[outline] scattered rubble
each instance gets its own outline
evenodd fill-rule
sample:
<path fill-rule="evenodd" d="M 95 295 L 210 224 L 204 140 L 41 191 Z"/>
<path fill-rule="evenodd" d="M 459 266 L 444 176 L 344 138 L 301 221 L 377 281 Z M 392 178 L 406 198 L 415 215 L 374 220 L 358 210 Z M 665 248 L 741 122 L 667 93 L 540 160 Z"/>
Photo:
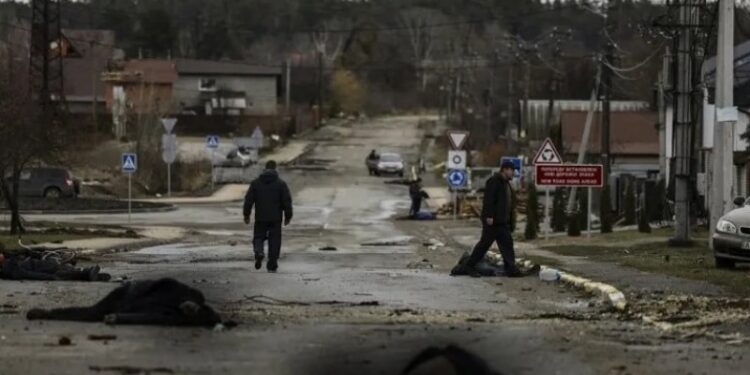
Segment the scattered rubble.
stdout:
<path fill-rule="evenodd" d="M 320 248 L 319 247 L 319 251 L 336 251 L 339 250 L 335 247 L 331 246 L 325 246 Z"/>

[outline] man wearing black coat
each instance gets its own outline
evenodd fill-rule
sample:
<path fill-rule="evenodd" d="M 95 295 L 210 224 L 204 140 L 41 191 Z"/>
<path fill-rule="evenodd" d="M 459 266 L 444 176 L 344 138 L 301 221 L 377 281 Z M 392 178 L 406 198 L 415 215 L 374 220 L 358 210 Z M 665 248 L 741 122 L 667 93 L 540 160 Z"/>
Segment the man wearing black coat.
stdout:
<path fill-rule="evenodd" d="M 293 215 L 291 194 L 287 185 L 278 175 L 275 161 L 269 161 L 260 176 L 251 183 L 245 198 L 243 213 L 245 223 L 249 225 L 251 212 L 255 206 L 255 218 L 253 242 L 255 257 L 255 268 L 260 270 L 264 256 L 264 244 L 267 239 L 269 245 L 267 267 L 268 272 L 276 272 L 281 248 L 282 220 L 285 226 L 289 224 Z"/>
<path fill-rule="evenodd" d="M 481 218 L 483 227 L 481 237 L 474 249 L 469 259 L 465 264 L 465 271 L 470 275 L 475 277 L 482 276 L 475 267 L 485 256 L 493 242 L 497 242 L 502 256 L 506 276 L 515 277 L 522 275 L 515 264 L 515 257 L 512 233 L 515 226 L 515 197 L 510 183 L 514 174 L 514 165 L 508 161 L 502 164 L 500 172 L 490 177 L 486 183 Z"/>

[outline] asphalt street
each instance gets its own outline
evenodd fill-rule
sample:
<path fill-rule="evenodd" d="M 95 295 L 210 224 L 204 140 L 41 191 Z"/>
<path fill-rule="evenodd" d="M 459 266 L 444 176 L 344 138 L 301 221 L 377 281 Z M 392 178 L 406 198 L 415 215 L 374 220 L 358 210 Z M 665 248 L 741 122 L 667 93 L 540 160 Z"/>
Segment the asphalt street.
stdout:
<path fill-rule="evenodd" d="M 743 373 L 748 367 L 747 348 L 666 333 L 639 321 L 623 318 L 596 299 L 560 285 L 544 283 L 534 276 L 517 279 L 452 277 L 447 274 L 460 254 L 470 249 L 451 235 L 457 226 L 479 234 L 478 223 L 445 221 L 425 222 L 399 221 L 409 206 L 406 186 L 384 184 L 385 178 L 369 177 L 363 161 L 370 149 L 399 152 L 408 163 L 417 161 L 424 135 L 416 117 L 390 117 L 327 129 L 300 163 L 320 167 L 281 169 L 293 192 L 296 218 L 285 230 L 279 273 L 253 270 L 249 228 L 242 223 L 241 203 L 183 205 L 173 212 L 133 215 L 133 226 L 185 227 L 188 234 L 181 240 L 157 246 L 95 256 L 91 260 L 116 276 L 135 280 L 172 277 L 202 290 L 210 303 L 226 317 L 237 321 L 240 326 L 222 333 L 199 328 L 136 327 L 78 323 L 25 321 L 24 313 L 32 307 L 57 307 L 93 303 L 115 287 L 116 283 L 0 282 L 0 302 L 9 306 L 0 316 L 0 374 L 125 374 L 128 369 L 145 373 L 206 374 L 398 374 L 415 354 L 432 345 L 459 344 L 483 358 L 503 374 L 546 374 Z M 127 215 L 62 215 L 31 218 L 48 221 L 127 225 Z M 446 245 L 430 250 L 424 243 L 435 239 Z M 88 335 L 114 335 L 108 340 L 91 340 Z M 57 343 L 62 336 L 72 339 L 72 345 L 62 346 Z"/>

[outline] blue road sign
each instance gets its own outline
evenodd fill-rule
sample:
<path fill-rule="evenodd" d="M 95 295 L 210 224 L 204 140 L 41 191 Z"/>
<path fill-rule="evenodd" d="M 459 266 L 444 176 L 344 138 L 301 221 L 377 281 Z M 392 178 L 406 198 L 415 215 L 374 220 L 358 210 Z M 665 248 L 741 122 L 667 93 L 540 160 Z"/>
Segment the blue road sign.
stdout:
<path fill-rule="evenodd" d="M 124 153 L 121 158 L 122 162 L 121 164 L 123 172 L 128 173 L 133 173 L 137 171 L 138 166 L 138 162 L 137 155 L 133 153 Z"/>
<path fill-rule="evenodd" d="M 465 187 L 467 183 L 467 175 L 466 170 L 453 169 L 448 172 L 448 180 L 450 187 L 455 188 Z"/>
<path fill-rule="evenodd" d="M 219 136 L 217 135 L 208 135 L 206 138 L 206 147 L 210 149 L 214 149 L 218 148 L 220 141 Z"/>
<path fill-rule="evenodd" d="M 501 160 L 501 164 L 507 161 L 509 161 L 513 163 L 514 167 L 514 179 L 522 178 L 523 174 L 523 162 L 522 158 L 516 157 L 502 157 Z"/>

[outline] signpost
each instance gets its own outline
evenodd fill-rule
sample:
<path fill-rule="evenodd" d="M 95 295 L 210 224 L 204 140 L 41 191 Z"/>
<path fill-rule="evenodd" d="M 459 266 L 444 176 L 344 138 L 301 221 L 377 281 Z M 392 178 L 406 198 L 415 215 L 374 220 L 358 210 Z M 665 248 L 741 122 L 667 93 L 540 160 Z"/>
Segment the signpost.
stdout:
<path fill-rule="evenodd" d="M 123 153 L 121 157 L 121 167 L 122 171 L 128 175 L 128 223 L 131 224 L 132 208 L 132 175 L 137 171 L 138 165 L 137 155 L 133 153 Z"/>
<path fill-rule="evenodd" d="M 161 121 L 165 129 L 165 133 L 162 137 L 162 159 L 167 165 L 167 184 L 168 190 L 167 195 L 171 197 L 171 165 L 176 160 L 177 152 L 177 137 L 172 132 L 178 119 L 172 118 L 162 118 Z"/>
<path fill-rule="evenodd" d="M 458 208 L 458 190 L 465 187 L 468 179 L 467 172 L 467 151 L 462 149 L 471 133 L 465 131 L 451 130 L 446 133 L 453 150 L 449 150 L 446 165 L 448 172 L 448 179 L 449 187 L 452 192 L 453 204 L 453 212 L 454 220 L 457 220 Z"/>
<path fill-rule="evenodd" d="M 603 165 L 593 164 L 560 164 L 558 165 L 536 165 L 535 178 L 537 186 L 554 186 L 577 187 L 588 187 L 588 195 L 587 200 L 588 204 L 587 221 L 587 236 L 591 236 L 591 225 L 590 221 L 591 213 L 591 202 L 592 188 L 596 187 L 601 188 L 603 185 Z"/>
<path fill-rule="evenodd" d="M 218 135 L 208 135 L 206 138 L 206 146 L 211 152 L 211 164 L 210 162 L 211 168 L 211 189 L 213 192 L 215 185 L 215 167 L 214 169 L 215 153 L 216 149 L 218 148 L 220 143 L 220 139 Z"/>
<path fill-rule="evenodd" d="M 545 139 L 545 140 L 534 158 L 533 163 L 535 166 L 546 165 L 561 165 L 563 162 L 559 153 L 550 138 Z M 547 186 L 545 190 L 545 200 L 544 209 L 545 223 L 546 223 L 544 232 L 545 240 L 548 238 L 551 231 L 551 219 L 549 213 L 549 207 L 550 195 L 549 193 L 550 187 L 556 187 L 553 185 L 551 186 Z M 535 181 L 535 186 L 544 186 Z M 535 176 L 538 176 L 538 171 L 535 171 Z"/>

